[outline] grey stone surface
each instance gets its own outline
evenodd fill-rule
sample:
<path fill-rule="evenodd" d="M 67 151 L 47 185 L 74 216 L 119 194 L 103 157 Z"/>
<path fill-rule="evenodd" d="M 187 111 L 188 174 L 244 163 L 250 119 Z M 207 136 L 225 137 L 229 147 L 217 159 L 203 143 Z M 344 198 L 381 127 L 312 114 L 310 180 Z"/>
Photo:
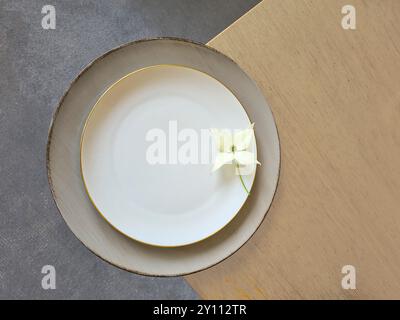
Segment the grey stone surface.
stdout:
<path fill-rule="evenodd" d="M 71 1 L 0 0 L 0 299 L 80 299 L 178 299 L 197 298 L 196 293 L 180 278 L 155 278 L 139 276 L 115 268 L 89 252 L 70 231 L 57 211 L 48 187 L 45 166 L 45 149 L 48 128 L 53 110 L 69 84 L 82 68 L 92 60 L 106 51 L 123 43 L 145 37 L 170 36 L 183 37 L 202 42 L 206 42 L 243 14 L 259 1 L 252 0 L 165 0 L 153 1 L 103 0 Z M 41 26 L 41 7 L 47 3 L 56 7 L 56 30 L 44 30 Z M 41 286 L 41 268 L 46 264 L 54 265 L 57 273 L 55 290 L 43 290 Z"/>

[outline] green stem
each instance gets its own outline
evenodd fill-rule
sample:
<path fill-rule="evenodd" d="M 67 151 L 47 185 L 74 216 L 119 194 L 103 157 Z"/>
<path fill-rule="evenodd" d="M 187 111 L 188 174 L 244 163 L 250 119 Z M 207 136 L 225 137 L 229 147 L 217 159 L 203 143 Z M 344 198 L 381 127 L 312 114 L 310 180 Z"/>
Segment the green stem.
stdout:
<path fill-rule="evenodd" d="M 239 177 L 243 187 L 248 195 L 250 195 L 250 193 L 247 188 L 244 182 L 241 174 L 240 173 L 239 165 L 237 165 L 237 169 L 239 174 Z"/>

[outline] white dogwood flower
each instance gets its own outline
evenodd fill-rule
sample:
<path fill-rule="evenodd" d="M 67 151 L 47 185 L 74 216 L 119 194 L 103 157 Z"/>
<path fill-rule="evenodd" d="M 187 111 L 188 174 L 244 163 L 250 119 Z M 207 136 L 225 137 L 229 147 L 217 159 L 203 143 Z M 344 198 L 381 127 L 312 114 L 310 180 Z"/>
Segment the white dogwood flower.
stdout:
<path fill-rule="evenodd" d="M 230 130 L 224 129 L 211 129 L 211 133 L 217 148 L 217 153 L 212 171 L 216 171 L 224 165 L 227 164 L 234 164 L 239 169 L 240 166 L 244 166 L 257 164 L 261 164 L 256 158 L 255 154 L 247 150 L 250 146 L 251 142 L 254 137 L 254 123 L 248 128 L 234 133 Z M 243 182 L 241 175 L 239 174 L 240 178 L 247 193 L 249 193 Z"/>

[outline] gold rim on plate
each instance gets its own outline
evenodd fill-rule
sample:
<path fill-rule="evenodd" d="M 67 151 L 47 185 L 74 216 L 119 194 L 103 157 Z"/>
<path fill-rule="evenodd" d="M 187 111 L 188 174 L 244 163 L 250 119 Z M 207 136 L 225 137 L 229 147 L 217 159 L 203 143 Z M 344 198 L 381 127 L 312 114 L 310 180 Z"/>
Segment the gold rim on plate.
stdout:
<path fill-rule="evenodd" d="M 249 195 L 248 194 L 240 207 L 230 220 L 217 230 L 210 234 L 198 240 L 180 245 L 159 245 L 145 242 L 128 235 L 113 225 L 104 215 L 96 205 L 87 187 L 83 172 L 82 164 L 83 160 L 82 151 L 84 137 L 87 125 L 95 109 L 103 97 L 115 86 L 120 82 L 134 74 L 153 68 L 169 66 L 170 67 L 177 67 L 192 70 L 203 74 L 211 78 L 216 81 L 232 94 L 239 103 L 246 115 L 249 125 L 252 124 L 245 108 L 235 94 L 219 80 L 207 73 L 191 67 L 175 64 L 155 64 L 157 65 L 152 65 L 138 69 L 127 74 L 108 87 L 101 95 L 91 109 L 85 121 L 82 131 L 80 141 L 80 172 L 85 190 L 92 205 L 104 220 L 119 233 L 131 239 L 146 245 L 163 248 L 176 248 L 191 245 L 200 242 L 209 238 L 217 233 L 229 224 L 237 215 L 248 199 Z M 256 172 L 257 166 L 255 166 L 254 177 L 249 188 L 249 192 L 250 192 L 256 178 Z M 257 157 L 257 147 L 255 133 L 254 134 L 254 138 L 255 152 Z"/>

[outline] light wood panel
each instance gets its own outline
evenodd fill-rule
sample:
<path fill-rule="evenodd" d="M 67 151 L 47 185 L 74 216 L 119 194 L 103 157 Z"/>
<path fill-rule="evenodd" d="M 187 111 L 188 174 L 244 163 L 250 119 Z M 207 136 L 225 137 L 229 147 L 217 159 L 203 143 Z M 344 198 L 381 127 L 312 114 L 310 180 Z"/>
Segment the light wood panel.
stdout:
<path fill-rule="evenodd" d="M 280 181 L 275 199 L 265 221 L 250 242 L 232 257 L 217 266 L 186 278 L 203 298 L 264 298 L 268 299 L 299 298 L 400 298 L 400 23 L 400 1 L 396 0 L 313 0 L 265 0 L 211 41 L 210 45 L 231 57 L 258 83 L 270 104 L 275 116 L 281 141 L 282 162 Z M 341 288 L 341 267 L 348 264 L 355 265 L 357 272 L 357 290 L 345 290 Z M 341 7 L 346 4 L 353 4 L 357 11 L 357 30 L 344 30 L 341 26 Z"/>

